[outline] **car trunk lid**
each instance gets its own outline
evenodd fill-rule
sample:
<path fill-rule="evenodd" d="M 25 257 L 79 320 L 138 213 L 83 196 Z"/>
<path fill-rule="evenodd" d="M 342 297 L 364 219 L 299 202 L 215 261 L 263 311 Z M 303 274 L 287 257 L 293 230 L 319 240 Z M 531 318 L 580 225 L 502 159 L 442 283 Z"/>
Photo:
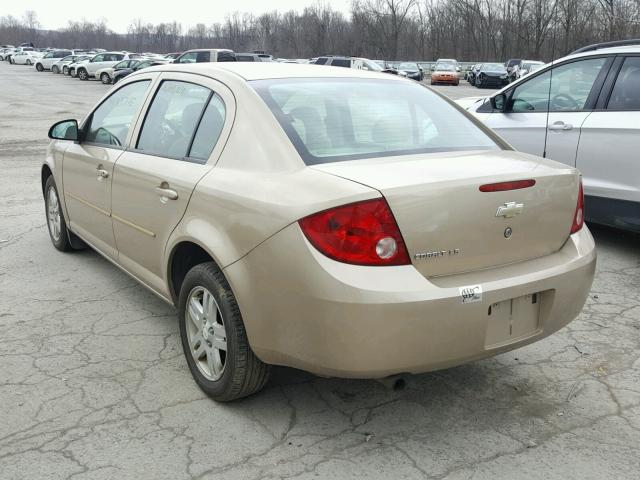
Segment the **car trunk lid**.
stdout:
<path fill-rule="evenodd" d="M 559 250 L 569 236 L 579 191 L 579 176 L 576 170 L 561 164 L 525 154 L 508 151 L 456 152 L 370 159 L 314 165 L 312 168 L 357 182 L 376 189 L 386 198 L 400 228 L 414 266 L 426 277 L 453 274 L 494 267 L 547 255 Z M 479 190 L 482 185 L 519 180 L 535 180 L 535 185 L 525 188 L 489 192 Z"/>

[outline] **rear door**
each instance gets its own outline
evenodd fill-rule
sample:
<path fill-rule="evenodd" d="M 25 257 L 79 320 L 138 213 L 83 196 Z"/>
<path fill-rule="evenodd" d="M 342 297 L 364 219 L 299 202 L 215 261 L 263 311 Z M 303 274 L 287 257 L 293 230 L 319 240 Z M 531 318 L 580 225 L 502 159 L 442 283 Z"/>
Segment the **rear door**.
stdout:
<path fill-rule="evenodd" d="M 598 104 L 599 108 L 590 115 L 583 124 L 581 137 L 577 155 L 577 166 L 583 174 L 586 199 L 586 215 L 589 220 L 620 227 L 640 229 L 640 159 L 638 155 L 640 148 L 640 55 L 618 58 L 620 64 L 613 67 Z"/>
<path fill-rule="evenodd" d="M 162 75 L 153 97 L 145 108 L 146 114 L 139 122 L 131 148 L 121 156 L 115 167 L 112 189 L 113 227 L 121 265 L 160 293 L 168 296 L 165 283 L 164 250 L 169 236 L 184 214 L 195 185 L 215 164 L 224 144 L 220 139 L 228 136 L 236 109 L 232 93 L 219 82 L 196 75 L 167 72 Z"/>

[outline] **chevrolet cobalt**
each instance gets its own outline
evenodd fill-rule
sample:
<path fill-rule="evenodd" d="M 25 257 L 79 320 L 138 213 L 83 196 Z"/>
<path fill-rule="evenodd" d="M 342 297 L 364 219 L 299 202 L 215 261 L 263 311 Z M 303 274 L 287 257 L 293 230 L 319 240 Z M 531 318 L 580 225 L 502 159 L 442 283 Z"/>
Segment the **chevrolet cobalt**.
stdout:
<path fill-rule="evenodd" d="M 61 252 L 89 246 L 177 308 L 181 339 L 188 366 L 198 386 L 217 401 L 230 401 L 259 391 L 268 380 L 271 365 L 287 365 L 325 376 L 373 378 L 441 369 L 504 352 L 544 338 L 567 324 L 580 313 L 592 283 L 596 257 L 593 238 L 584 223 L 581 175 L 573 167 L 513 151 L 510 146 L 453 103 L 424 86 L 406 79 L 363 70 L 286 64 L 241 62 L 163 65 L 134 72 L 111 90 L 80 123 L 70 119 L 53 124 L 41 178 L 51 243 Z"/>

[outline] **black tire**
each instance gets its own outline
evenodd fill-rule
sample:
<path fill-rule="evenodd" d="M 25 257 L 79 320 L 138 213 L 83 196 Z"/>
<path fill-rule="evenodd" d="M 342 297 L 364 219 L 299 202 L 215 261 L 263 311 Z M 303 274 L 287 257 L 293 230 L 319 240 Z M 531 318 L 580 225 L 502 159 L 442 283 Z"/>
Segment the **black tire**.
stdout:
<path fill-rule="evenodd" d="M 87 81 L 89 77 L 88 76 L 88 72 L 83 68 L 79 69 L 78 70 L 77 75 L 80 80 Z"/>
<path fill-rule="evenodd" d="M 101 74 L 100 78 L 102 83 L 105 84 L 109 84 L 111 83 L 111 79 L 109 75 L 105 72 Z"/>
<path fill-rule="evenodd" d="M 36 69 L 38 72 L 42 72 L 44 69 L 42 65 L 43 64 L 37 63 L 36 65 Z"/>
<path fill-rule="evenodd" d="M 52 69 L 52 73 L 56 74 L 60 73 L 59 71 L 59 67 L 55 65 L 53 65 L 51 71 Z"/>
<path fill-rule="evenodd" d="M 249 344 L 241 314 L 233 292 L 221 271 L 212 261 L 194 266 L 187 274 L 181 286 L 178 305 L 180 335 L 185 356 L 191 373 L 199 387 L 215 401 L 226 402 L 245 397 L 261 390 L 268 381 L 272 368 L 256 357 Z M 226 352 L 223 371 L 221 377 L 215 381 L 207 378 L 198 368 L 191 352 L 186 323 L 191 321 L 186 313 L 187 303 L 192 292 L 199 288 L 204 288 L 213 295 L 221 315 L 226 334 Z"/>
<path fill-rule="evenodd" d="M 47 225 L 51 241 L 55 248 L 61 251 L 66 252 L 73 250 L 73 247 L 70 240 L 70 236 L 71 232 L 67 229 L 65 218 L 60 204 L 58 192 L 53 176 L 51 174 L 48 178 L 45 184 L 44 192 L 45 206 L 45 214 L 47 217 Z M 50 197 L 49 193 L 52 188 L 58 201 L 58 206 L 60 218 L 60 231 L 57 239 L 52 231 L 52 226 L 49 220 L 49 209 Z"/>

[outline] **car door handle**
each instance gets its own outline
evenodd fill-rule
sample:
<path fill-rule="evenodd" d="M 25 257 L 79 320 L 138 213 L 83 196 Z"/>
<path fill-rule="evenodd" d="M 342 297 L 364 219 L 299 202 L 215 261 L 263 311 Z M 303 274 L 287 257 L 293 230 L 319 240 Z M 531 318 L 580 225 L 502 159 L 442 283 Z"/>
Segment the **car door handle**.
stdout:
<path fill-rule="evenodd" d="M 98 180 L 103 179 L 105 179 L 109 177 L 109 173 L 108 171 L 104 169 L 102 165 L 98 165 L 98 167 L 96 168 L 98 175 Z"/>
<path fill-rule="evenodd" d="M 548 125 L 548 129 L 554 131 L 564 131 L 571 130 L 573 129 L 573 125 L 569 124 L 565 124 L 565 123 L 561 121 L 558 121 Z"/>
<path fill-rule="evenodd" d="M 175 190 L 169 189 L 171 188 L 156 187 L 155 190 L 156 192 L 161 198 L 166 199 L 174 200 L 178 199 L 178 194 Z"/>

